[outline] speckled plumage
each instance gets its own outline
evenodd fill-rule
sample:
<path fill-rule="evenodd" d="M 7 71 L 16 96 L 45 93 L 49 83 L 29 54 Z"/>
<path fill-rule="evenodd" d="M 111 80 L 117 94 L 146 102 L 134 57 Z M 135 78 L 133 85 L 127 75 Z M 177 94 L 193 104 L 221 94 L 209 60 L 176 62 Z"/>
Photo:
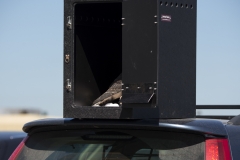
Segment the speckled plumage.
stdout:
<path fill-rule="evenodd" d="M 93 102 L 93 105 L 101 105 L 99 106 L 106 105 L 104 104 L 110 103 L 115 100 L 121 97 L 122 95 L 122 80 L 117 80 L 119 81 L 114 82 L 110 88 L 103 94 Z"/>

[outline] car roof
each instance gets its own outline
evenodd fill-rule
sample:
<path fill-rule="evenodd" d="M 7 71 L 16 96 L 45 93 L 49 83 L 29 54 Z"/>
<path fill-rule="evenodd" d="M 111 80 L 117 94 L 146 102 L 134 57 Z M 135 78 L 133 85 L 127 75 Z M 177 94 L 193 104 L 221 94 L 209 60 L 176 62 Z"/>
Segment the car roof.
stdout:
<path fill-rule="evenodd" d="M 7 160 L 11 154 L 22 140 L 24 138 L 28 135 L 27 134 L 23 132 L 15 131 L 0 131 L 0 159 L 3 160 Z"/>
<path fill-rule="evenodd" d="M 19 131 L 0 131 L 0 140 L 5 140 L 17 138 L 21 138 L 22 136 L 22 138 L 26 136 L 26 133 Z"/>

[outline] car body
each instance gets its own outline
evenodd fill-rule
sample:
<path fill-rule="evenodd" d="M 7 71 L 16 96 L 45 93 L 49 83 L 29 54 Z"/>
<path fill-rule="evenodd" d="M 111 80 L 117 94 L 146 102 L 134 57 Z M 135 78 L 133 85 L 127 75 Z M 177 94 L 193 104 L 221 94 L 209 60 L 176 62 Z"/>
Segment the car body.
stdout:
<path fill-rule="evenodd" d="M 196 160 L 240 160 L 240 154 L 239 150 L 240 146 L 240 136 L 239 115 L 233 120 L 206 119 L 200 118 L 178 119 L 140 119 L 136 120 L 130 119 L 76 119 L 70 118 L 50 119 L 46 119 L 30 122 L 24 125 L 23 130 L 28 134 L 28 138 L 24 140 L 12 155 L 10 159 L 36 159 L 94 159 L 99 159 L 103 160 L 112 159 L 131 159 L 135 160 L 150 159 L 157 159 L 166 160 L 164 159 L 179 160 L 187 159 Z"/>
<path fill-rule="evenodd" d="M 17 131 L 1 131 L 0 134 L 0 159 L 2 160 L 6 160 L 10 157 L 12 153 L 23 139 L 25 138 L 27 134 L 23 132 Z"/>

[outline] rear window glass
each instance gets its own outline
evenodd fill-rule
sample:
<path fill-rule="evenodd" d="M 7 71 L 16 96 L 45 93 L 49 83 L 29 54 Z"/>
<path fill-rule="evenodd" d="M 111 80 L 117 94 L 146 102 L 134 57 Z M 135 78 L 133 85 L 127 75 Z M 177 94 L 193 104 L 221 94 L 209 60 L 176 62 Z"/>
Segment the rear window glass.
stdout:
<path fill-rule="evenodd" d="M 204 137 L 199 135 L 173 132 L 153 131 L 131 130 L 79 130 L 77 131 L 56 131 L 36 133 L 30 136 L 18 158 L 19 159 L 34 160 L 72 160 L 143 160 L 184 160 L 188 159 L 195 160 L 204 160 Z"/>

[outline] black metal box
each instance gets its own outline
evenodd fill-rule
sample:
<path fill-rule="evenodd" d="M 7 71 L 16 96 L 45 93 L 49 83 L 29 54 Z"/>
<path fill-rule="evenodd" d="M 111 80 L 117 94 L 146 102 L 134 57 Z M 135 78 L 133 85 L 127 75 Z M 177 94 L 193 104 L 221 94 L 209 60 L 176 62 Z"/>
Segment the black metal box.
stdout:
<path fill-rule="evenodd" d="M 64 117 L 85 118 L 131 118 L 135 119 L 142 118 L 186 118 L 195 117 L 196 101 L 196 11 L 197 5 L 196 0 L 126 0 L 122 1 L 116 0 L 64 0 Z M 114 80 L 118 75 L 122 75 L 122 106 L 118 107 L 93 107 L 92 104 L 94 100 L 106 91 Z"/>

